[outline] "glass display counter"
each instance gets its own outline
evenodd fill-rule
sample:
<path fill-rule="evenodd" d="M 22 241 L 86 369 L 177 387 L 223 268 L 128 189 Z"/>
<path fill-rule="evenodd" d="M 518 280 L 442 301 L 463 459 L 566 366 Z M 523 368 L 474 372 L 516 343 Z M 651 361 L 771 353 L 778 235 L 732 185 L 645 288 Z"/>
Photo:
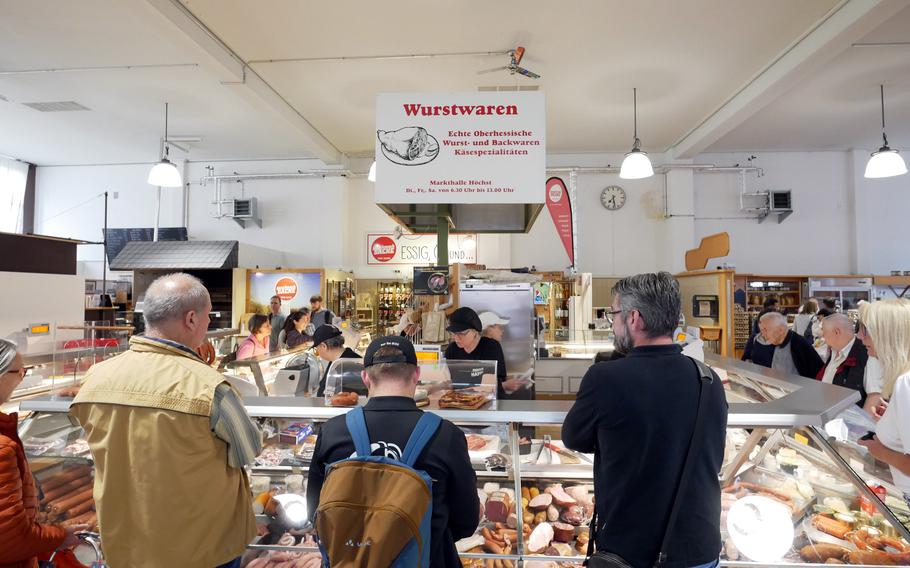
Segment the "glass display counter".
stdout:
<path fill-rule="evenodd" d="M 828 563 L 868 565 L 910 564 L 910 533 L 868 484 L 867 472 L 856 471 L 857 461 L 844 459 L 825 433 L 824 426 L 857 402 L 856 392 L 727 359 L 708 358 L 707 362 L 720 372 L 730 405 L 725 457 L 721 473 L 723 550 L 720 564 L 727 566 L 783 566 Z M 498 561 L 504 566 L 576 566 L 582 563 L 593 504 L 593 456 L 574 452 L 562 446 L 559 431 L 571 401 L 498 401 L 495 409 L 440 409 L 438 413 L 458 425 L 465 434 L 485 513 L 474 536 L 456 543 L 464 566 L 485 567 Z M 267 436 L 264 450 L 251 470 L 251 494 L 261 534 L 250 546 L 245 563 L 262 556 L 278 558 L 316 554 L 313 541 L 299 515 L 309 467 L 321 423 L 348 410 L 326 405 L 322 398 L 246 397 L 247 412 L 265 425 Z M 21 429 L 40 483 L 56 485 L 63 479 L 91 476 L 91 459 L 80 442 L 80 431 L 67 416 L 67 401 L 33 399 L 22 404 L 34 413 Z M 42 501 L 42 511 L 58 519 L 78 517 L 86 501 L 66 492 L 64 504 L 77 503 L 79 507 L 67 512 L 57 499 Z M 284 509 L 296 507 L 294 516 Z"/>

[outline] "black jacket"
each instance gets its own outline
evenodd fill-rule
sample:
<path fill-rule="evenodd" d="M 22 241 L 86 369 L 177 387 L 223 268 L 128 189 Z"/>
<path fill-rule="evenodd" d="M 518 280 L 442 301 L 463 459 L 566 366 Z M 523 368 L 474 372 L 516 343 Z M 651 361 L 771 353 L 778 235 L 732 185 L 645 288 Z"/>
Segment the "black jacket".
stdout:
<path fill-rule="evenodd" d="M 865 370 L 868 359 L 868 351 L 861 341 L 857 338 L 854 343 L 844 362 L 840 366 L 834 377 L 832 384 L 852 389 L 861 393 L 861 399 L 856 405 L 863 408 L 867 395 L 864 386 L 864 380 Z M 817 378 L 821 380 L 827 367 L 826 363 L 818 373 Z"/>
<path fill-rule="evenodd" d="M 475 473 L 471 465 L 464 433 L 449 421 L 443 420 L 437 432 L 415 464 L 415 469 L 424 471 L 434 480 L 430 566 L 437 568 L 462 568 L 454 545 L 455 541 L 472 535 L 479 524 L 479 505 Z M 370 399 L 364 409 L 367 428 L 375 455 L 385 455 L 399 459 L 411 432 L 423 413 L 409 397 L 378 397 Z M 314 519 L 327 465 L 352 456 L 356 452 L 343 415 L 331 419 L 322 425 L 316 444 L 307 487 L 307 502 L 310 519 Z"/>
<path fill-rule="evenodd" d="M 324 397 L 325 392 L 327 376 L 332 363 L 326 363 L 325 370 L 321 378 L 317 391 L 317 397 Z M 360 359 L 362 356 L 348 347 L 346 347 L 339 358 L 342 359 Z"/>
<path fill-rule="evenodd" d="M 636 347 L 622 359 L 594 364 L 585 374 L 575 403 L 563 424 L 562 439 L 566 446 L 577 451 L 595 453 L 595 498 L 600 527 L 596 535 L 597 548 L 620 555 L 636 568 L 651 568 L 656 558 L 694 425 L 700 390 L 699 374 L 694 363 L 675 345 Z M 683 498 L 668 550 L 668 568 L 696 566 L 717 559 L 721 548 L 720 531 L 720 490 L 718 475 L 723 462 L 727 417 L 727 405 L 721 381 L 715 376 L 710 393 L 701 451 Z"/>
<path fill-rule="evenodd" d="M 801 336 L 790 330 L 787 335 L 784 341 L 779 347 L 785 347 L 789 342 L 790 346 L 790 352 L 797 371 L 801 376 L 814 379 L 818 376 L 819 370 L 823 368 L 824 363 L 815 348 L 805 339 Z"/>

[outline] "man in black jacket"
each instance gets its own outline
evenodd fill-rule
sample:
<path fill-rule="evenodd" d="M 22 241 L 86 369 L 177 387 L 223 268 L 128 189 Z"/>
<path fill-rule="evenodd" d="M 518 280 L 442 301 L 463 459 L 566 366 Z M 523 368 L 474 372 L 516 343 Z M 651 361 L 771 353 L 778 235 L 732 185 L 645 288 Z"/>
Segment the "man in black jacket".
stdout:
<path fill-rule="evenodd" d="M 640 274 L 620 280 L 613 288 L 613 329 L 617 348 L 627 353 L 622 359 L 594 364 L 585 375 L 575 402 L 563 424 L 562 439 L 568 448 L 585 453 L 595 452 L 594 478 L 598 526 L 594 532 L 597 550 L 618 554 L 635 568 L 651 568 L 656 560 L 694 427 L 700 392 L 699 372 L 694 362 L 681 354 L 681 348 L 673 343 L 673 333 L 678 323 L 681 302 L 678 283 L 669 273 Z M 681 508 L 669 541 L 667 566 L 672 568 L 707 567 L 716 564 L 721 547 L 719 519 L 721 511 L 718 476 L 723 459 L 728 409 L 721 381 L 716 376 L 711 384 L 700 452 L 696 457 L 688 486 L 682 489 Z"/>
<path fill-rule="evenodd" d="M 822 324 L 822 335 L 830 350 L 829 360 L 818 373 L 817 378 L 823 382 L 849 388 L 860 392 L 862 398 L 856 405 L 862 408 L 866 402 L 867 396 L 865 381 L 865 372 L 868 359 L 868 352 L 862 342 L 857 340 L 854 330 L 854 325 L 850 318 L 840 312 L 826 317 Z"/>
<path fill-rule="evenodd" d="M 430 567 L 461 568 L 454 542 L 473 534 L 479 523 L 479 505 L 475 473 L 470 462 L 465 435 L 451 422 L 443 420 L 438 430 L 415 463 L 415 469 L 425 471 L 433 480 L 433 490 Z M 391 336 L 375 339 L 366 350 L 362 379 L 369 389 L 370 398 L 364 409 L 366 423 L 374 455 L 383 455 L 399 460 L 412 431 L 423 413 L 416 405 L 414 396 L 419 376 L 415 351 L 410 341 L 404 337 Z M 314 519 L 328 464 L 352 457 L 356 452 L 343 415 L 331 419 L 324 424 L 318 437 L 310 469 L 307 490 L 307 503 L 310 519 Z"/>
<path fill-rule="evenodd" d="M 773 312 L 763 315 L 760 322 L 764 327 L 764 335 L 771 344 L 775 346 L 771 368 L 778 370 L 786 374 L 800 375 L 807 378 L 815 379 L 824 364 L 814 347 L 801 336 L 789 329 L 786 317 L 778 312 Z"/>

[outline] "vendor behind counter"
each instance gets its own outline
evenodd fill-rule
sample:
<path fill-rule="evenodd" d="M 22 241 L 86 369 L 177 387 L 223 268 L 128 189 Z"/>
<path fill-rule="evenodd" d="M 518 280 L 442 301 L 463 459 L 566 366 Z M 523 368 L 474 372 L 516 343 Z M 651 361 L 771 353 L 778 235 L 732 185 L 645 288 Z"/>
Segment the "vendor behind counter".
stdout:
<path fill-rule="evenodd" d="M 504 353 L 500 342 L 492 337 L 483 336 L 484 325 L 476 312 L 468 307 L 462 307 L 455 310 L 450 317 L 447 329 L 452 335 L 453 340 L 446 349 L 444 355 L 447 360 L 497 361 L 497 399 L 530 400 L 534 398 L 533 386 L 519 378 L 508 378 Z M 505 325 L 509 321 L 496 317 L 497 325 Z"/>

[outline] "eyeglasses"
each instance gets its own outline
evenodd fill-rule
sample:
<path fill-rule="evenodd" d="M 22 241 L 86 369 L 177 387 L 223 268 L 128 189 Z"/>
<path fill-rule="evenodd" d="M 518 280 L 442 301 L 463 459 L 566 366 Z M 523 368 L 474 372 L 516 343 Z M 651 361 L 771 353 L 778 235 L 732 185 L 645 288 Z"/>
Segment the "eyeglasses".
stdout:
<path fill-rule="evenodd" d="M 452 335 L 459 338 L 464 338 L 468 336 L 471 332 L 476 330 L 471 329 L 467 329 L 460 332 L 453 332 Z"/>
<path fill-rule="evenodd" d="M 7 370 L 4 374 L 11 374 L 15 373 L 19 374 L 20 378 L 24 378 L 33 368 L 33 366 L 25 366 L 27 367 L 22 367 L 18 369 L 12 370 Z"/>
<path fill-rule="evenodd" d="M 614 323 L 615 315 L 622 313 L 624 311 L 621 309 L 617 310 L 614 310 L 608 311 L 605 313 L 608 324 L 612 327 Z"/>

